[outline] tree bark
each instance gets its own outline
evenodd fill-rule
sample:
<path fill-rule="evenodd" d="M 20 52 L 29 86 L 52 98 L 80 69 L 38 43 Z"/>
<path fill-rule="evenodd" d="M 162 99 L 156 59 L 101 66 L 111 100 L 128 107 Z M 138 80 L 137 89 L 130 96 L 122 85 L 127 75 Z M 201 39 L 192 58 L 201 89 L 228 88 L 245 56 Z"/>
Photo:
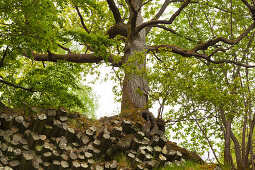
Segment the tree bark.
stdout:
<path fill-rule="evenodd" d="M 142 110 L 146 109 L 146 105 L 148 100 L 148 84 L 146 78 L 146 74 L 145 70 L 146 66 L 146 59 L 144 51 L 146 46 L 145 43 L 145 30 L 140 31 L 138 34 L 134 34 L 132 27 L 139 25 L 143 23 L 143 19 L 140 12 L 136 13 L 142 5 L 142 0 L 134 0 L 129 2 L 130 10 L 131 15 L 129 23 L 132 24 L 128 28 L 128 40 L 125 47 L 124 56 L 124 62 L 127 66 L 127 67 L 131 65 L 136 67 L 138 69 L 134 72 L 129 69 L 125 69 L 125 75 L 123 85 L 123 89 L 121 111 L 124 115 L 131 113 L 134 110 Z M 136 21 L 132 21 L 132 18 L 136 17 L 137 14 Z M 132 58 L 133 56 L 137 58 L 134 61 Z M 132 22 L 137 22 L 133 26 Z"/>
<path fill-rule="evenodd" d="M 230 150 L 231 142 L 231 121 L 226 119 L 224 112 L 221 108 L 220 110 L 221 117 L 224 127 L 225 127 L 224 140 L 224 165 L 230 168 L 232 167 L 233 163 L 233 162 Z"/>
<path fill-rule="evenodd" d="M 244 119 L 243 127 L 242 138 L 242 169 L 245 169 L 245 161 L 246 163 L 245 158 L 245 147 L 246 139 L 245 141 L 246 135 L 246 130 L 247 120 L 247 116 L 245 116 Z"/>
<path fill-rule="evenodd" d="M 225 130 L 226 128 L 225 139 L 224 154 L 224 165 L 228 167 L 231 167 L 232 165 L 231 157 L 230 146 L 231 143 L 230 138 L 231 122 L 232 121 L 227 120 Z"/>
<path fill-rule="evenodd" d="M 245 159 L 245 165 L 248 166 L 248 160 L 249 160 L 248 158 L 251 150 L 252 142 L 252 136 L 254 128 L 255 122 L 255 112 L 253 115 L 253 118 L 249 118 L 251 119 L 250 127 L 250 131 L 249 133 L 247 145 Z"/>

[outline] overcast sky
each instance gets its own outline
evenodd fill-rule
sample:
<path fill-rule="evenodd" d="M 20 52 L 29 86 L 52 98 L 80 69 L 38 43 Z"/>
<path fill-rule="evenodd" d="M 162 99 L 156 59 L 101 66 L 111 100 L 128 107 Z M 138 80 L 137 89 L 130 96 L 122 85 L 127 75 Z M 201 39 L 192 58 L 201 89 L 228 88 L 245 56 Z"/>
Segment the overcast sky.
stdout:
<path fill-rule="evenodd" d="M 120 103 L 115 102 L 114 97 L 114 95 L 112 91 L 112 86 L 113 88 L 114 83 L 112 80 L 104 81 L 102 80 L 107 76 L 105 75 L 111 72 L 111 67 L 101 66 L 100 69 L 100 79 L 95 82 L 95 84 L 90 84 L 88 85 L 92 87 L 94 93 L 98 96 L 98 108 L 95 113 L 96 113 L 97 118 L 100 118 L 104 116 L 110 116 L 114 115 L 119 114 L 120 110 Z"/>
<path fill-rule="evenodd" d="M 97 118 L 100 118 L 104 116 L 110 116 L 119 114 L 121 109 L 121 104 L 114 101 L 114 95 L 112 91 L 112 88 L 114 84 L 115 83 L 111 80 L 105 81 L 107 82 L 102 81 L 106 74 L 111 72 L 111 67 L 102 66 L 100 70 L 101 70 L 100 75 L 101 73 L 100 78 L 101 80 L 96 81 L 96 83 L 95 84 L 91 84 L 93 91 L 98 97 L 98 108 L 95 113 L 96 113 Z M 150 110 L 156 117 L 157 115 L 157 111 L 159 107 L 156 103 Z"/>

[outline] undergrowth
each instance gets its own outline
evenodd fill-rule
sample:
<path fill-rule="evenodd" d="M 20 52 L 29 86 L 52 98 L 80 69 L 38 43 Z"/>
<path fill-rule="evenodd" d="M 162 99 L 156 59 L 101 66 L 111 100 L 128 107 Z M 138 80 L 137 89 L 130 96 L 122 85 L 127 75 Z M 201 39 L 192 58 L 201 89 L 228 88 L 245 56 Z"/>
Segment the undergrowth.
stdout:
<path fill-rule="evenodd" d="M 172 165 L 166 166 L 158 170 L 198 170 L 199 168 L 199 164 L 195 163 L 194 161 L 188 160 L 187 159 L 186 163 L 179 166 L 177 166 L 174 162 Z"/>

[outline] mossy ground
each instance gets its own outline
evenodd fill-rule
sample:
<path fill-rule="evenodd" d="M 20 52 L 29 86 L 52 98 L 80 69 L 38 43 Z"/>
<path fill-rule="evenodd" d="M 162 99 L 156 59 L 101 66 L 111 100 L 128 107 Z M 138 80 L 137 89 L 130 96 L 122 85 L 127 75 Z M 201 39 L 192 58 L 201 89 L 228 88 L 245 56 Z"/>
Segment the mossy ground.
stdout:
<path fill-rule="evenodd" d="M 214 170 L 217 166 L 217 164 L 209 164 L 201 165 L 193 161 L 189 160 L 187 161 L 186 162 L 186 163 L 180 166 L 178 166 L 174 164 L 171 166 L 167 166 L 160 169 L 161 170 Z"/>

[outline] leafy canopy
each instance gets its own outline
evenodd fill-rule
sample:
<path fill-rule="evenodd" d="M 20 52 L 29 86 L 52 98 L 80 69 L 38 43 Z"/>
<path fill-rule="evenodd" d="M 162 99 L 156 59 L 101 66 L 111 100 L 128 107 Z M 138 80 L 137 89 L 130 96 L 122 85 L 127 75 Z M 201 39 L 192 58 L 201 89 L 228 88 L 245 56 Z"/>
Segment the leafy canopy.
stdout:
<path fill-rule="evenodd" d="M 71 32 L 79 31 L 69 27 L 68 19 L 74 20 L 71 12 L 68 18 L 63 18 L 70 10 L 69 4 L 58 1 L 47 0 L 37 1 L 31 0 L 13 1 L 5 0 L 0 2 L 0 28 L 1 32 L 0 41 L 0 80 L 8 83 L 1 83 L 0 88 L 1 95 L 0 101 L 9 106 L 14 107 L 19 107 L 23 105 L 46 107 L 57 107 L 64 106 L 72 110 L 87 114 L 93 116 L 96 106 L 96 98 L 89 86 L 84 85 L 84 75 L 87 75 L 84 71 L 92 68 L 92 65 L 82 65 L 68 62 L 60 61 L 52 63 L 48 62 L 42 62 L 34 61 L 32 55 L 30 55 L 31 51 L 36 52 L 47 52 L 56 50 L 61 54 L 66 54 L 65 50 L 59 48 L 58 44 L 66 43 L 69 48 L 82 51 L 84 49 L 77 49 L 73 39 L 82 39 L 83 31 L 78 35 L 71 37 Z M 89 38 L 96 43 L 105 39 L 96 36 Z"/>

